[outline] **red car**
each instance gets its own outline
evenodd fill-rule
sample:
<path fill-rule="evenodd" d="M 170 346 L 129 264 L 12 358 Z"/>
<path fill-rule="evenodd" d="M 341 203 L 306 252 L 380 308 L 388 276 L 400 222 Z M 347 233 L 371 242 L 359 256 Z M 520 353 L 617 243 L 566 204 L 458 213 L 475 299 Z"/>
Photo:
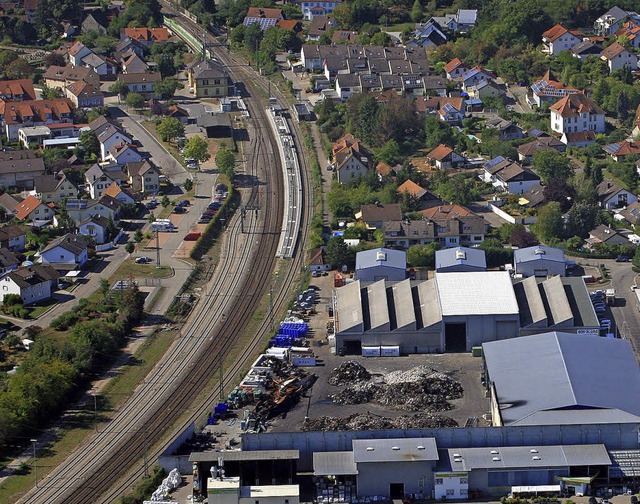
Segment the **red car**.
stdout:
<path fill-rule="evenodd" d="M 200 232 L 190 232 L 182 239 L 185 241 L 196 241 L 200 238 L 201 234 Z"/>

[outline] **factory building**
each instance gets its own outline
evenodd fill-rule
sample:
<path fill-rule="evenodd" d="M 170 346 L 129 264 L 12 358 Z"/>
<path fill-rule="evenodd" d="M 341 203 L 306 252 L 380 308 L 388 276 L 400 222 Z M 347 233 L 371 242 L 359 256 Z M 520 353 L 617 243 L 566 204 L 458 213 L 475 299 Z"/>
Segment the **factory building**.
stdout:
<path fill-rule="evenodd" d="M 490 342 L 482 345 L 485 371 L 485 384 L 491 395 L 491 415 L 493 426 L 558 425 L 589 424 L 640 423 L 640 371 L 630 344 L 628 340 L 554 332 L 549 332 L 505 341 Z"/>
<path fill-rule="evenodd" d="M 459 247 L 435 251 L 435 267 L 436 272 L 463 272 L 486 271 L 486 255 L 485 251 L 477 248 Z"/>
<path fill-rule="evenodd" d="M 599 335 L 599 323 L 582 278 L 561 277 L 516 279 L 514 284 L 507 271 L 481 271 L 457 273 L 436 273 L 434 278 L 424 281 L 389 282 L 382 280 L 370 283 L 356 281 L 334 290 L 334 311 L 337 351 L 350 354 L 382 355 L 381 347 L 397 348 L 402 353 L 464 352 L 488 342 L 554 330 Z"/>
<path fill-rule="evenodd" d="M 378 280 L 399 281 L 406 279 L 406 251 L 383 248 L 377 248 L 356 253 L 356 258 L 355 279 L 363 281 L 374 281 Z"/>
<path fill-rule="evenodd" d="M 514 263 L 515 273 L 524 277 L 528 277 L 533 276 L 540 277 L 555 276 L 553 275 L 565 276 L 566 266 L 566 259 L 564 251 L 561 249 L 539 245 L 528 247 L 514 250 Z"/>

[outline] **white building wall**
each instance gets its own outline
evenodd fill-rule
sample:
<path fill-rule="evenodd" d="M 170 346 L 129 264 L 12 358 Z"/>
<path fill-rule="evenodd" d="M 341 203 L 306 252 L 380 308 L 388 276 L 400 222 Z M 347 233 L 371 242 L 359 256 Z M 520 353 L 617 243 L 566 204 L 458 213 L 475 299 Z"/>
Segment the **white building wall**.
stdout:
<path fill-rule="evenodd" d="M 435 494 L 434 496 L 436 500 L 441 500 L 445 499 L 450 500 L 459 499 L 464 500 L 468 499 L 468 473 L 434 473 L 435 485 Z"/>
<path fill-rule="evenodd" d="M 566 263 L 541 259 L 534 260 L 521 263 L 515 263 L 515 274 L 522 274 L 524 277 L 535 276 L 536 272 L 547 271 L 547 274 L 553 276 L 557 275 L 565 277 Z"/>
<path fill-rule="evenodd" d="M 359 497 L 372 496 L 390 496 L 390 485 L 396 483 L 404 483 L 404 493 L 412 493 L 430 496 L 433 489 L 433 462 L 415 462 L 363 463 L 358 463 L 357 488 Z"/>
<path fill-rule="evenodd" d="M 34 303 L 51 298 L 51 282 L 47 281 L 39 284 L 22 289 L 9 277 L 5 276 L 0 282 L 1 283 L 0 294 L 0 303 L 6 294 L 16 294 L 21 296 L 25 305 Z"/>

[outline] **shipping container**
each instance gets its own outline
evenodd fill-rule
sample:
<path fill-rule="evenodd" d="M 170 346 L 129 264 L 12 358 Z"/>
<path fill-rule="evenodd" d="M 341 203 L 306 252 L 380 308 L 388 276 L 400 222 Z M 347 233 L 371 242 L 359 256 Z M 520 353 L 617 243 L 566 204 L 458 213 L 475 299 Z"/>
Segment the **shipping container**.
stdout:
<path fill-rule="evenodd" d="M 386 357 L 399 357 L 400 355 L 400 347 L 398 346 L 381 346 L 380 348 L 380 352 L 381 356 Z"/>
<path fill-rule="evenodd" d="M 362 356 L 365 357 L 380 357 L 381 353 L 381 348 L 378 346 L 363 346 L 362 349 Z"/>

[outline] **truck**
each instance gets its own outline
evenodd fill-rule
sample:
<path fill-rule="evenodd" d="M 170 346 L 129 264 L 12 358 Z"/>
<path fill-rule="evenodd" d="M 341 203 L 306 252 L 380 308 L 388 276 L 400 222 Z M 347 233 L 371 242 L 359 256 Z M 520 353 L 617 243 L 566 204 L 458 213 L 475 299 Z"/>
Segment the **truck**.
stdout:
<path fill-rule="evenodd" d="M 172 222 L 168 219 L 158 219 L 151 223 L 151 227 L 152 231 L 167 232 L 171 232 L 176 229 Z"/>
<path fill-rule="evenodd" d="M 616 292 L 614 288 L 610 288 L 605 290 L 605 297 L 607 305 L 611 306 L 615 306 L 616 300 Z"/>

